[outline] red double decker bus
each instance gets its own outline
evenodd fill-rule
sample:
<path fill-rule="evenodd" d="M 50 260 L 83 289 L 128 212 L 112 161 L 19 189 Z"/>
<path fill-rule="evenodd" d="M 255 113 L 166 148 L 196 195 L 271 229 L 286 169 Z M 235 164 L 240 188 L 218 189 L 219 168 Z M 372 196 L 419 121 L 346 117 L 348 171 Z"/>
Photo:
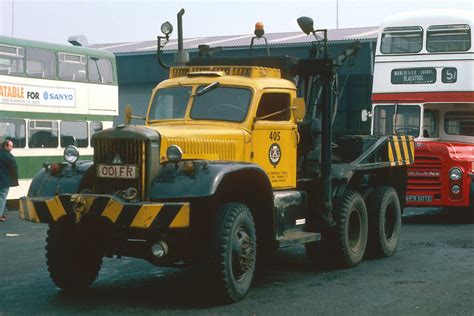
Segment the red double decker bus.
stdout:
<path fill-rule="evenodd" d="M 379 30 L 375 59 L 372 102 L 372 133 L 384 135 L 411 135 L 415 137 L 415 163 L 409 167 L 406 206 L 441 207 L 460 207 L 474 209 L 474 54 L 472 29 L 474 20 L 474 12 L 444 10 L 415 12 L 393 16 L 382 24 Z"/>

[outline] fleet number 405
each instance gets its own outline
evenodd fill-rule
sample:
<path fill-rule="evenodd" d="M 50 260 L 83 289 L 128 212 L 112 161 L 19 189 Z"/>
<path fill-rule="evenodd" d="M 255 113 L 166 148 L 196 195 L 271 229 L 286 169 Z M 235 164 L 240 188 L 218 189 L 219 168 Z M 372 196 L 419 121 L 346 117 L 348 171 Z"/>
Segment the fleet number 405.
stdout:
<path fill-rule="evenodd" d="M 280 139 L 280 132 L 278 131 L 271 131 L 269 135 L 269 139 L 272 141 L 279 141 Z"/>

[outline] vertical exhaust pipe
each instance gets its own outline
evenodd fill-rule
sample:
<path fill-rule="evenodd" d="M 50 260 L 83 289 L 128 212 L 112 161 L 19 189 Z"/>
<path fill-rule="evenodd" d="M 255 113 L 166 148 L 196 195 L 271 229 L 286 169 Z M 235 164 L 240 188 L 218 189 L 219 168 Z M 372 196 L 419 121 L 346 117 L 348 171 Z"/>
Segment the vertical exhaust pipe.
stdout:
<path fill-rule="evenodd" d="M 178 51 L 176 55 L 175 56 L 175 64 L 179 66 L 184 66 L 188 61 L 189 63 L 189 53 L 183 49 L 183 33 L 182 16 L 183 16 L 185 12 L 184 8 L 183 8 L 178 12 L 177 16 L 178 34 Z"/>

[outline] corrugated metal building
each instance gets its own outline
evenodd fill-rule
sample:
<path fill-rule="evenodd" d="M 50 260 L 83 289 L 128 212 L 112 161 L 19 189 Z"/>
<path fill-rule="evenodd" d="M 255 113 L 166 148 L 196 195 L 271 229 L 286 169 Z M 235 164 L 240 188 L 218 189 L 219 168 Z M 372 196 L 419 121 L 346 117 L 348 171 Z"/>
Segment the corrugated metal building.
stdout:
<path fill-rule="evenodd" d="M 372 88 L 373 58 L 378 27 L 364 27 L 362 28 L 352 28 L 328 30 L 329 48 L 331 56 L 337 56 L 355 40 L 361 41 L 361 49 L 352 62 L 352 66 L 345 65 L 340 69 L 339 85 L 341 89 L 346 81 L 338 106 L 338 113 L 335 125 L 335 131 L 341 133 L 369 133 L 369 123 L 360 121 L 360 111 L 365 108 L 369 111 L 371 104 L 370 97 Z M 157 41 L 149 41 L 103 44 L 92 45 L 92 47 L 110 51 L 116 54 L 119 84 L 120 117 L 116 119 L 116 123 L 123 122 L 123 110 L 126 104 L 133 104 L 133 115 L 145 116 L 151 90 L 158 83 L 168 77 L 168 71 L 158 64 L 156 51 Z M 190 57 L 197 56 L 199 45 L 206 44 L 212 47 L 222 46 L 223 50 L 215 56 L 248 56 L 250 44 L 253 34 L 246 35 L 188 38 L 184 38 L 184 49 L 190 52 Z M 308 36 L 301 32 L 265 33 L 268 43 L 271 56 L 288 55 L 300 58 L 306 58 L 315 39 L 313 35 Z M 172 40 L 166 45 L 163 55 L 165 63 L 171 65 L 174 59 L 174 55 L 177 51 L 177 40 Z M 266 55 L 266 50 L 263 39 L 254 42 L 254 48 L 252 52 L 253 56 Z"/>

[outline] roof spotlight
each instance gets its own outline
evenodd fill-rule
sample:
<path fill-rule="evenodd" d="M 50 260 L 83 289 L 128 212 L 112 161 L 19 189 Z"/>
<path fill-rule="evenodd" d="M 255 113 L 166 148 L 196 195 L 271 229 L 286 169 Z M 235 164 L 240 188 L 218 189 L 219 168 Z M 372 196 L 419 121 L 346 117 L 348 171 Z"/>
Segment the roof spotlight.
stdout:
<path fill-rule="evenodd" d="M 312 18 L 303 16 L 297 19 L 297 22 L 302 31 L 307 35 L 308 35 L 311 33 L 315 33 L 314 27 L 314 23 Z"/>
<path fill-rule="evenodd" d="M 161 31 L 166 37 L 168 39 L 173 30 L 173 26 L 172 25 L 168 20 L 161 25 Z"/>

